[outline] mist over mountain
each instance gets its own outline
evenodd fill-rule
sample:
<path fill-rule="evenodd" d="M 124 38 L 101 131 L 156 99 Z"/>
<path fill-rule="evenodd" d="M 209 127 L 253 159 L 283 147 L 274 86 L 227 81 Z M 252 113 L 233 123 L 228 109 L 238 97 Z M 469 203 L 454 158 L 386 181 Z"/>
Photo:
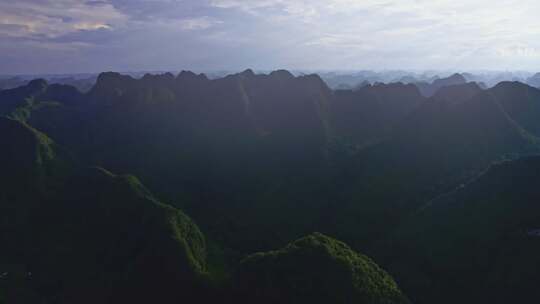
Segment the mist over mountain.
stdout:
<path fill-rule="evenodd" d="M 263 74 L 249 70 L 217 78 L 191 72 L 136 75 L 107 72 L 95 76 L 95 83 L 85 91 L 70 84 L 34 79 L 17 87 L 0 91 L 0 131 L 7 143 L 1 148 L 0 242 L 10 245 L 0 253 L 0 299 L 7 303 L 53 302 L 58 303 L 179 303 L 253 303 L 350 303 L 485 303 L 536 298 L 534 266 L 539 263 L 535 233 L 537 228 L 535 156 L 540 154 L 540 90 L 521 82 L 501 82 L 487 89 L 464 73 L 430 79 L 401 74 L 387 78 L 402 80 L 364 84 L 335 90 L 319 74 L 294 74 L 283 69 Z"/>
<path fill-rule="evenodd" d="M 540 86 L 540 73 L 538 73 L 532 76 L 527 79 L 527 84 L 529 84 L 531 86 L 539 88 Z"/>
<path fill-rule="evenodd" d="M 439 88 L 445 85 L 445 79 L 449 77 L 446 84 L 459 84 L 465 82 L 475 82 L 484 89 L 505 81 L 518 81 L 539 88 L 538 75 L 530 72 L 486 71 L 457 72 L 447 71 L 420 71 L 408 70 L 384 71 L 372 70 L 350 71 L 339 70 L 333 71 L 313 71 L 297 69 L 290 72 L 295 76 L 314 74 L 318 74 L 331 89 L 352 89 L 369 84 L 382 83 L 386 84 L 395 83 L 413 84 L 418 85 L 421 91 L 428 90 L 422 94 L 431 96 Z M 44 79 L 53 84 L 64 84 L 73 86 L 82 92 L 88 92 L 96 82 L 98 73 L 79 73 L 77 74 L 36 74 L 0 75 L 0 89 L 12 89 L 26 84 L 33 79 Z M 226 71 L 205 70 L 200 72 L 204 73 L 208 79 L 219 79 L 239 72 L 234 70 Z M 181 72 L 169 71 L 145 71 L 123 72 L 121 73 L 139 79 L 148 74 L 163 74 L 168 73 L 177 74 Z M 272 70 L 255 70 L 260 74 L 270 74 Z M 460 79 L 458 75 L 462 76 L 466 80 Z"/>

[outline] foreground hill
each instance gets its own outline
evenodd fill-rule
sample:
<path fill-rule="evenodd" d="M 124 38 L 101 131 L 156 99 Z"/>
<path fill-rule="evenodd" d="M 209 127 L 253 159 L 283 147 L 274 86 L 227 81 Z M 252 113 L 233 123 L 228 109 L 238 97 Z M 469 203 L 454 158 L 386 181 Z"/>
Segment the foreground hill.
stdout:
<path fill-rule="evenodd" d="M 540 181 L 540 157 L 531 157 L 513 161 L 507 161 L 494 165 L 485 173 L 476 180 L 434 200 L 408 221 L 397 232 L 393 241 L 400 245 L 393 250 L 393 266 L 400 281 L 409 283 L 405 289 L 414 294 L 419 294 L 420 303 L 431 303 L 435 300 L 439 303 L 507 303 L 511 302 L 528 303 L 540 296 L 536 283 L 540 280 L 537 270 L 540 264 L 540 241 L 538 231 L 540 224 L 540 193 L 537 186 Z M 449 295 L 442 300 L 441 294 Z"/>
<path fill-rule="evenodd" d="M 367 257 L 355 252 L 343 243 L 319 233 L 315 233 L 292 242 L 280 250 L 251 255 L 242 261 L 238 271 L 239 287 L 242 291 L 246 290 L 252 302 L 261 303 L 380 303 L 408 303 L 407 299 L 401 292 L 391 277 Z"/>
<path fill-rule="evenodd" d="M 227 303 L 250 303 L 254 291 L 249 288 L 231 288 L 237 285 L 227 279 L 233 275 L 226 270 L 237 268 L 235 264 L 227 265 L 221 250 L 215 248 L 209 253 L 204 236 L 190 218 L 178 209 L 162 203 L 132 175 L 115 175 L 101 168 L 82 169 L 48 136 L 32 128 L 24 121 L 0 116 L 0 133 L 13 140 L 0 152 L 0 180 L 3 186 L 0 196 L 0 242 L 9 245 L 0 252 L 0 299 L 10 304 L 44 302 L 67 303 L 214 303 L 218 300 Z M 345 289 L 340 285 L 326 286 L 324 292 L 333 298 L 345 301 L 350 297 L 370 303 L 404 303 L 405 298 L 391 278 L 367 257 L 357 254 L 341 242 L 316 234 L 294 243 L 294 247 L 305 247 L 300 257 L 306 261 L 326 261 L 329 268 L 317 262 L 310 265 L 314 271 L 301 274 L 308 278 L 323 271 L 328 282 L 337 280 L 353 289 Z M 246 268 L 252 258 L 248 258 L 240 267 L 240 273 L 247 274 Z M 282 300 L 287 302 L 296 301 L 293 293 L 282 296 Z M 263 284 L 280 284 L 280 278 L 275 277 Z M 220 279 L 216 280 L 212 273 L 213 269 L 220 269 Z M 208 254 L 212 255 L 212 267 L 208 261 Z M 246 280 L 240 279 L 240 286 L 245 286 Z M 354 271 L 354 276 L 348 275 L 347 269 Z"/>
<path fill-rule="evenodd" d="M 193 222 L 180 211 L 157 201 L 133 176 L 116 176 L 102 169 L 79 170 L 60 159 L 52 140 L 19 121 L 0 117 L 0 133 L 13 140 L 0 153 L 2 191 L 0 197 L 0 242 L 10 246 L 4 246 L 0 254 L 0 289 L 6 303 L 33 303 L 53 300 L 57 303 L 115 303 L 126 300 L 132 303 L 149 303 L 159 294 L 161 303 L 175 303 L 190 296 L 199 296 L 198 288 L 202 286 L 206 270 L 206 253 L 204 237 Z"/>

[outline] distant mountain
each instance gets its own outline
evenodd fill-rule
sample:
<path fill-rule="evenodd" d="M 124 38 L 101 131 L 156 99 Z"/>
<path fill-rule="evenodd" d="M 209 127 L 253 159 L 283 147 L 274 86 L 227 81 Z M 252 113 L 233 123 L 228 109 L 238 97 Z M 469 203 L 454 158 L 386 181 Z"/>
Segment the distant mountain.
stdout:
<path fill-rule="evenodd" d="M 57 84 L 73 86 L 74 87 L 81 92 L 87 92 L 93 87 L 96 82 L 97 78 L 97 76 L 92 76 L 88 77 L 79 78 L 73 77 L 56 77 L 48 79 L 48 82 L 52 84 Z"/>
<path fill-rule="evenodd" d="M 28 78 L 32 76 L 15 76 L 17 77 L 0 78 L 0 90 L 6 90 L 13 89 L 18 87 L 27 85 L 32 78 L 39 78 L 44 79 L 48 82 L 52 84 L 56 84 L 69 85 L 74 87 L 78 90 L 82 92 L 87 92 L 92 88 L 96 81 L 96 76 L 81 76 L 77 75 L 71 76 L 48 76 L 44 75 L 30 78 Z"/>
<path fill-rule="evenodd" d="M 29 82 L 19 77 L 9 77 L 7 78 L 0 78 L 0 90 L 3 90 L 15 88 L 26 84 Z"/>
<path fill-rule="evenodd" d="M 446 78 L 436 79 L 431 83 L 423 82 L 416 83 L 416 85 L 419 89 L 423 96 L 430 97 L 434 95 L 440 88 L 447 86 L 464 84 L 468 82 L 463 75 L 459 74 L 454 74 Z"/>
<path fill-rule="evenodd" d="M 351 90 L 354 88 L 351 85 L 347 84 L 341 84 L 337 86 L 336 85 L 336 90 Z"/>
<path fill-rule="evenodd" d="M 371 303 L 409 303 L 394 281 L 389 275 L 366 256 L 355 252 L 345 244 L 319 233 L 315 233 L 292 242 L 280 250 L 251 255 L 242 261 L 238 271 L 239 289 L 248 291 L 249 299 L 253 303 Z"/>
<path fill-rule="evenodd" d="M 531 86 L 538 88 L 540 88 L 540 73 L 538 73 L 534 75 L 527 79 L 526 83 Z"/>
<path fill-rule="evenodd" d="M 364 81 L 358 84 L 352 88 L 350 89 L 355 90 L 359 90 L 363 88 L 371 85 L 371 84 L 368 80 Z"/>
<path fill-rule="evenodd" d="M 525 83 L 526 81 L 526 76 L 519 73 L 510 72 L 506 71 L 507 72 L 502 72 L 493 74 L 488 77 L 482 77 L 485 78 L 484 82 L 486 82 L 489 87 L 493 87 L 502 82 L 520 82 Z"/>
<path fill-rule="evenodd" d="M 361 73 L 322 73 L 321 76 L 330 88 L 335 89 L 341 86 L 345 85 L 350 87 L 354 87 L 359 84 L 367 81 L 369 83 L 378 81 L 382 81 L 381 77 L 374 72 L 368 72 L 364 73 L 360 72 Z"/>
<path fill-rule="evenodd" d="M 413 84 L 419 82 L 419 81 L 416 77 L 408 75 L 400 78 L 396 81 L 394 82 L 400 82 L 406 84 Z"/>

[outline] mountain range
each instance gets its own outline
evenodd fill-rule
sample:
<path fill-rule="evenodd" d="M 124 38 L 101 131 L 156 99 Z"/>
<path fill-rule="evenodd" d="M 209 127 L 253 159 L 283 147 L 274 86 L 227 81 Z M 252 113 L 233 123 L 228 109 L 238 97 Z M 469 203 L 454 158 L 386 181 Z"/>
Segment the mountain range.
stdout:
<path fill-rule="evenodd" d="M 19 87 L 0 91 L 0 131 L 6 143 L 0 150 L 0 209 L 0 240 L 9 246 L 0 253 L 0 299 L 7 303 L 180 303 L 212 303 L 217 301 L 236 303 L 508 303 L 517 298 L 523 302 L 536 296 L 534 266 L 539 263 L 535 233 L 539 227 L 535 181 L 540 143 L 540 90 L 521 82 L 502 82 L 489 89 L 458 74 L 430 83 L 369 83 L 353 89 L 332 89 L 316 74 L 296 76 L 284 69 L 261 75 L 250 70 L 213 79 L 189 71 L 134 77 L 112 72 L 101 73 L 86 93 L 68 84 L 51 84 L 40 78 Z"/>

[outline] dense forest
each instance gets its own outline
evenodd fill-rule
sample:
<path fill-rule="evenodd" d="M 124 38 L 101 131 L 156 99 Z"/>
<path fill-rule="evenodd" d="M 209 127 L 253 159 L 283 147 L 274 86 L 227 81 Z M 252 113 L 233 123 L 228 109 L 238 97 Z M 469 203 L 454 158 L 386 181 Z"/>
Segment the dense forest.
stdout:
<path fill-rule="evenodd" d="M 519 82 L 502 82 L 488 89 L 457 74 L 430 84 L 378 83 L 347 89 L 330 89 L 318 75 L 294 76 L 284 69 L 263 75 L 250 70 L 214 79 L 190 72 L 133 77 L 111 72 L 99 74 L 94 86 L 84 92 L 68 84 L 51 84 L 40 78 L 18 87 L 0 91 L 0 256 L 0 304 L 52 303 L 364 303 L 368 304 L 427 303 L 532 303 L 540 297 L 540 200 L 540 90 Z"/>

